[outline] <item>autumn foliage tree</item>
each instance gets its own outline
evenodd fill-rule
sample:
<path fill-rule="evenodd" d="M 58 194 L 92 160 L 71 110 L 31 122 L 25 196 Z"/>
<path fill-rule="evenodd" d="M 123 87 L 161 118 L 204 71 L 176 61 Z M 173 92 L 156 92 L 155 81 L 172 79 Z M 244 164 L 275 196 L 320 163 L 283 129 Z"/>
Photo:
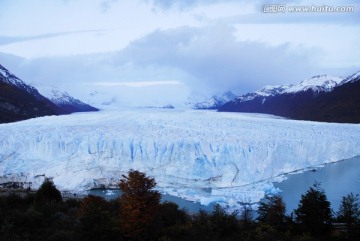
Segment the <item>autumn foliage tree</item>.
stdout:
<path fill-rule="evenodd" d="M 123 193 L 120 199 L 120 226 L 123 232 L 126 236 L 135 240 L 145 240 L 150 238 L 147 235 L 160 206 L 160 193 L 154 189 L 156 183 L 154 179 L 146 176 L 144 173 L 134 170 L 130 170 L 127 176 L 123 175 L 123 177 L 120 181 L 119 186 Z"/>

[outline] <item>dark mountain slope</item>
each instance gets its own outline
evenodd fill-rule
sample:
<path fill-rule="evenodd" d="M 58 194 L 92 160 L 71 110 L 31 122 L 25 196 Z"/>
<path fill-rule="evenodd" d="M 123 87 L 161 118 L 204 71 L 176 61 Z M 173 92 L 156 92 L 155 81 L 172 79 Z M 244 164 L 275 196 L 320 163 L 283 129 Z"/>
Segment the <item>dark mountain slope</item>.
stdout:
<path fill-rule="evenodd" d="M 296 112 L 302 108 L 304 104 L 310 103 L 318 95 L 311 90 L 307 90 L 296 94 L 291 93 L 287 93 L 279 95 L 265 97 L 259 96 L 254 98 L 250 101 L 247 101 L 235 104 L 233 102 L 229 102 L 223 105 L 218 111 L 239 112 L 262 113 L 277 115 L 291 118 Z"/>
<path fill-rule="evenodd" d="M 58 115 L 67 113 L 45 98 L 37 98 L 27 92 L 9 84 L 2 82 L 0 76 L 0 123 L 5 123 L 17 121 L 37 117 L 48 115 Z"/>
<path fill-rule="evenodd" d="M 0 64 L 0 123 L 5 123 L 28 119 L 31 118 L 48 115 L 57 115 L 64 114 L 68 113 L 68 112 L 60 108 L 43 96 L 34 88 L 26 84 L 2 66 Z"/>
<path fill-rule="evenodd" d="M 360 123 L 360 77 L 357 81 L 345 83 L 335 88 L 332 92 L 326 93 L 320 95 L 310 103 L 306 104 L 300 109 L 293 113 L 292 118 L 297 119 L 319 121 L 329 122 L 350 123 Z"/>
<path fill-rule="evenodd" d="M 345 123 L 360 123 L 360 72 L 359 72 L 343 80 L 335 77 L 330 77 L 325 75 L 321 76 L 315 76 L 296 85 L 280 86 L 282 88 L 270 86 L 256 92 L 237 97 L 235 100 L 228 102 L 221 107 L 218 111 L 263 113 L 277 115 L 293 119 Z"/>

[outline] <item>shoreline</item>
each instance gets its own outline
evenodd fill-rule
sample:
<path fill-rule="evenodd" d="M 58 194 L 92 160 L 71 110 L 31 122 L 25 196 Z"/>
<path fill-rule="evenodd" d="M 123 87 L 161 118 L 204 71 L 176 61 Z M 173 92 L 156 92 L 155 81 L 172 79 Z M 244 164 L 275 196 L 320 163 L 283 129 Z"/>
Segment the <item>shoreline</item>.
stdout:
<path fill-rule="evenodd" d="M 26 195 L 31 194 L 36 195 L 37 189 L 16 188 L 8 188 L 0 187 L 0 197 L 5 197 L 15 194 L 23 198 L 24 197 L 26 197 Z M 61 194 L 63 201 L 69 200 L 70 199 L 74 199 L 79 200 L 84 198 L 89 195 L 86 195 L 77 193 L 73 193 L 65 191 L 61 191 L 59 190 Z"/>

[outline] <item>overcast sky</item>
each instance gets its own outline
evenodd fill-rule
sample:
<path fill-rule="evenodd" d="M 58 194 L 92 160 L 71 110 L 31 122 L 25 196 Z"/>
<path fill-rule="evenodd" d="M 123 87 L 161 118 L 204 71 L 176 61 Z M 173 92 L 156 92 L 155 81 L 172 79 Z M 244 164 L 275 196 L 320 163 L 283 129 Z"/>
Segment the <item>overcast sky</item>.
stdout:
<path fill-rule="evenodd" d="M 192 91 L 207 94 L 229 90 L 236 90 L 239 94 L 254 91 L 265 85 L 295 83 L 315 75 L 325 73 L 335 75 L 346 76 L 360 69 L 360 5 L 357 0 L 313 0 L 309 1 L 291 0 L 148 0 L 0 0 L 0 63 L 29 83 L 45 86 L 58 86 L 79 97 L 85 98 L 91 91 L 116 92 L 121 101 L 129 101 L 128 98 L 142 96 L 155 102 L 160 98 L 180 101 Z M 354 7 L 354 11 L 344 13 L 324 12 L 289 12 L 288 8 L 294 6 L 325 6 L 331 7 L 346 6 Z M 269 4 L 286 4 L 284 13 L 263 13 L 269 10 Z"/>

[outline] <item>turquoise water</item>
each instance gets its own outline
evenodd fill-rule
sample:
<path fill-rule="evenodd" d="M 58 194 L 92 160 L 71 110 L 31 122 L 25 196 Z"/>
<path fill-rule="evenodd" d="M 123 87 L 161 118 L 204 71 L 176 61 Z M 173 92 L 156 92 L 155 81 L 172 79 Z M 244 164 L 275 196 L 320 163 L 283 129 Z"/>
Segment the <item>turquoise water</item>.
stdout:
<path fill-rule="evenodd" d="M 287 212 L 290 213 L 297 208 L 302 194 L 305 194 L 308 189 L 313 185 L 315 181 L 320 182 L 323 189 L 324 189 L 328 199 L 331 203 L 332 211 L 337 211 L 341 202 L 342 196 L 345 196 L 351 192 L 360 195 L 360 157 L 356 157 L 354 158 L 326 165 L 325 166 L 314 171 L 307 171 L 303 173 L 286 175 L 288 179 L 279 183 L 275 183 L 274 186 L 282 190 L 281 194 L 287 206 Z"/>

